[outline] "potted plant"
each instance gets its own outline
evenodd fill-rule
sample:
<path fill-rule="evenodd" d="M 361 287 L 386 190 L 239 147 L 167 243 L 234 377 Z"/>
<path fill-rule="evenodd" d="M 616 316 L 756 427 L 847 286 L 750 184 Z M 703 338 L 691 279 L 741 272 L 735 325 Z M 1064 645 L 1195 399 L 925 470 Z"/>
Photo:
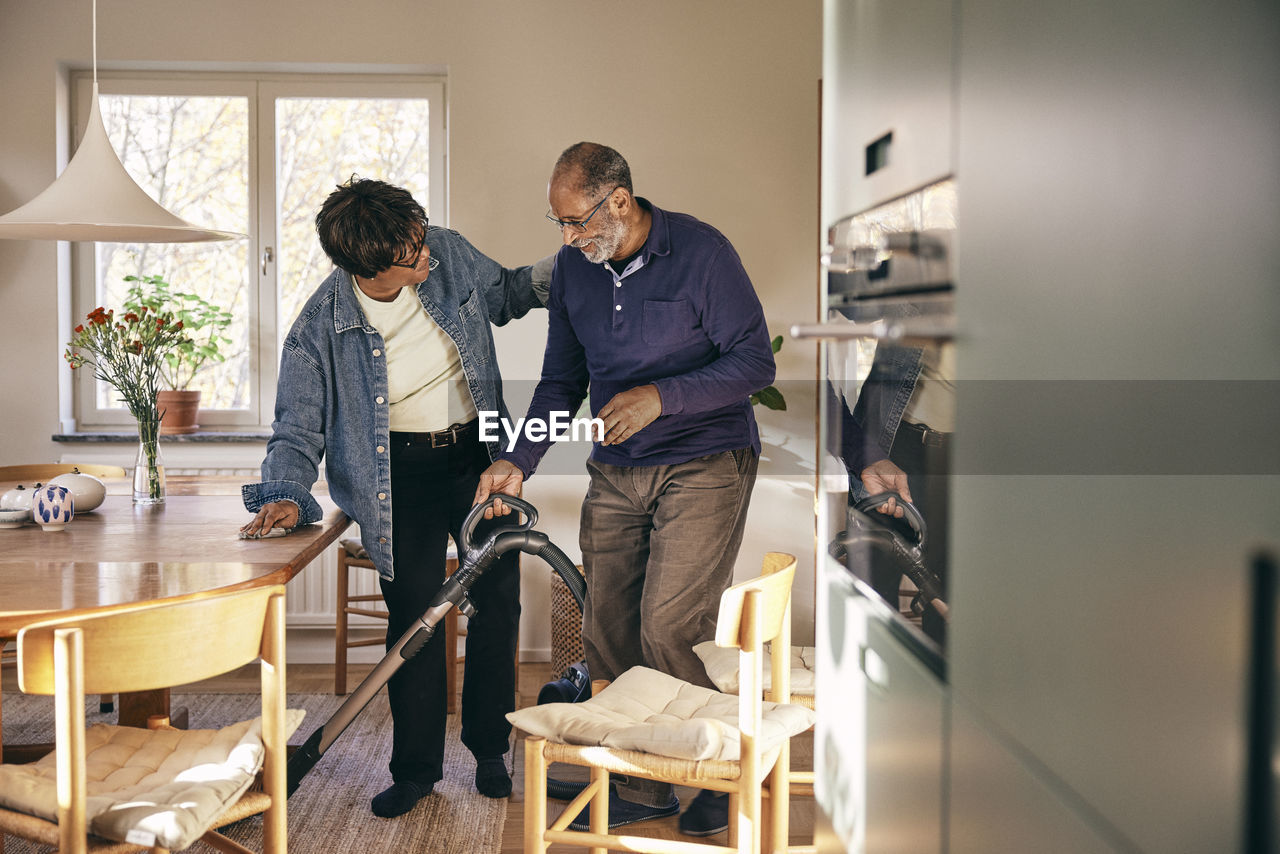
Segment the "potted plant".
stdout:
<path fill-rule="evenodd" d="M 232 319 L 231 313 L 193 293 L 177 290 L 161 276 L 130 276 L 123 277 L 131 285 L 126 298 L 125 309 L 136 313 L 144 308 L 154 314 L 166 314 L 181 322 L 185 336 L 175 342 L 162 354 L 161 375 L 165 387 L 157 392 L 157 405 L 162 417 L 160 433 L 164 435 L 190 433 L 197 429 L 196 416 L 199 406 L 200 390 L 189 388 L 198 371 L 208 363 L 217 363 L 226 360 L 220 348 L 233 342 L 224 334 Z"/>

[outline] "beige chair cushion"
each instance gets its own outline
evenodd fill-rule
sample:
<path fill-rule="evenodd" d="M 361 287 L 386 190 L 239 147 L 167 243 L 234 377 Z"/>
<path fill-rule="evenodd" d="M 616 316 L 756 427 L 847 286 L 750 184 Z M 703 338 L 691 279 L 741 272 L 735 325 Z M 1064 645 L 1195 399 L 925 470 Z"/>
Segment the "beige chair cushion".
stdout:
<path fill-rule="evenodd" d="M 104 838 L 178 850 L 186 848 L 207 830 L 215 819 L 247 790 L 265 761 L 260 717 L 216 730 L 148 730 L 103 724 L 94 725 L 86 730 L 87 814 L 90 832 Z M 52 753 L 32 764 L 0 766 L 0 805 L 56 822 L 56 759 Z M 286 737 L 297 728 L 306 712 L 300 710 L 286 711 Z"/>
<path fill-rule="evenodd" d="M 738 690 L 739 653 L 736 649 L 719 647 L 713 640 L 694 645 L 693 650 L 702 661 L 709 678 L 718 689 L 726 693 L 736 694 Z M 815 691 L 816 647 L 792 646 L 790 662 L 790 688 L 792 694 L 813 695 Z M 763 691 L 769 691 L 772 685 L 770 652 L 766 652 L 763 659 Z"/>
<path fill-rule="evenodd" d="M 523 708 L 506 716 L 512 724 L 527 732 L 563 743 L 635 750 L 671 757 L 695 760 L 711 759 L 738 760 L 738 698 L 688 683 L 652 669 L 635 666 L 589 700 L 579 703 L 552 703 Z M 765 702 L 760 745 L 765 753 L 781 745 L 784 740 L 812 726 L 814 711 L 799 706 Z"/>

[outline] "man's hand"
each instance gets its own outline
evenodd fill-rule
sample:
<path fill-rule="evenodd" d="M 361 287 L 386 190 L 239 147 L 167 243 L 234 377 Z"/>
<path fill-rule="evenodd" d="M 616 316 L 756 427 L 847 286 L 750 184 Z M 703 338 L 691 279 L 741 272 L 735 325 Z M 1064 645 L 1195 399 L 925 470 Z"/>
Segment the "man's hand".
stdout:
<path fill-rule="evenodd" d="M 490 495 L 496 493 L 519 497 L 524 477 L 520 469 L 508 460 L 498 460 L 491 464 L 480 476 L 473 504 L 477 505 L 488 499 Z M 491 519 L 498 515 L 509 515 L 513 510 L 499 499 L 484 512 L 484 518 Z"/>
<path fill-rule="evenodd" d="M 890 491 L 895 492 L 908 502 L 912 501 L 907 476 L 899 467 L 887 459 L 882 459 L 863 469 L 860 478 L 870 496 Z M 889 501 L 877 508 L 878 512 L 900 518 L 904 516 L 904 512 L 896 500 L 891 498 Z"/>
<path fill-rule="evenodd" d="M 252 520 L 239 530 L 243 533 L 254 536 L 261 534 L 275 527 L 290 529 L 298 524 L 300 512 L 297 504 L 291 501 L 283 500 L 264 504 Z"/>
<path fill-rule="evenodd" d="M 603 406 L 597 415 L 604 422 L 605 434 L 602 444 L 606 446 L 620 444 L 645 427 L 661 415 L 662 409 L 661 397 L 655 385 L 649 384 L 619 393 Z"/>

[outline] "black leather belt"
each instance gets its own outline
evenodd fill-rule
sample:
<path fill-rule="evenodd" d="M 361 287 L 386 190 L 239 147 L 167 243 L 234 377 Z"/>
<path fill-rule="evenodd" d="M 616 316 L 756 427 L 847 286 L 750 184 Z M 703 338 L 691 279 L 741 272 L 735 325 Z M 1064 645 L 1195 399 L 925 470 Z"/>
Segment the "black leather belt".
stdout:
<path fill-rule="evenodd" d="M 454 424 L 447 428 L 432 432 L 413 432 L 391 431 L 390 438 L 393 443 L 416 444 L 428 444 L 433 448 L 439 448 L 454 445 L 471 438 L 477 427 L 477 420 L 473 420 L 464 424 Z"/>
<path fill-rule="evenodd" d="M 945 447 L 949 442 L 952 434 L 933 430 L 922 424 L 904 421 L 900 421 L 899 432 L 905 431 L 905 438 L 913 442 L 932 447 Z"/>

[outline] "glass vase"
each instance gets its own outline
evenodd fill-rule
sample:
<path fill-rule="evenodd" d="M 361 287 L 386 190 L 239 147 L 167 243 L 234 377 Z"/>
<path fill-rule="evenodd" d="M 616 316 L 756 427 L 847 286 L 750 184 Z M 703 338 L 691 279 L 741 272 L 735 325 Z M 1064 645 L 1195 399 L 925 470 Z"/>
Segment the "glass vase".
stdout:
<path fill-rule="evenodd" d="M 165 471 L 159 442 L 160 422 L 158 418 L 153 420 L 139 420 L 138 425 L 139 444 L 132 483 L 133 503 L 137 505 L 156 505 L 165 503 Z"/>

